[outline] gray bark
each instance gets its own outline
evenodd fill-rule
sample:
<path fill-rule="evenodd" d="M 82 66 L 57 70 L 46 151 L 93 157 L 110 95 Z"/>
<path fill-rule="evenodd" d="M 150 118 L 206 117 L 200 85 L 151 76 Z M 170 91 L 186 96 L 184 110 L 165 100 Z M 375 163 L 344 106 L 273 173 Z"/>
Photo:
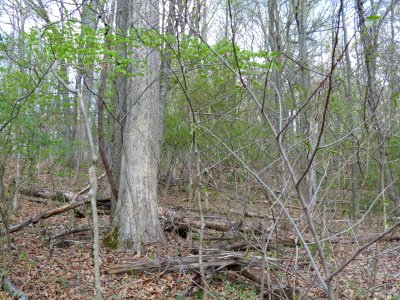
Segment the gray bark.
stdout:
<path fill-rule="evenodd" d="M 118 189 L 120 180 L 121 163 L 122 153 L 123 129 L 125 124 L 126 118 L 125 118 L 127 110 L 126 108 L 127 104 L 126 102 L 127 94 L 127 80 L 125 76 L 119 73 L 115 81 L 115 90 L 116 122 L 115 124 L 112 142 L 112 166 L 113 178 Z M 117 32 L 123 35 L 127 33 L 128 23 L 128 18 L 127 1 L 117 1 L 116 24 L 117 28 Z M 111 219 L 113 220 L 115 213 L 118 198 L 112 197 L 111 204 Z M 118 54 L 122 57 L 127 57 L 127 49 L 125 45 L 119 45 L 118 49 Z"/>
<path fill-rule="evenodd" d="M 86 130 L 88 137 L 91 155 L 91 161 L 92 163 L 89 169 L 90 187 L 89 193 L 88 195 L 90 199 L 92 212 L 93 238 L 94 236 L 93 245 L 94 273 L 95 273 L 95 300 L 102 300 L 103 298 L 101 289 L 100 270 L 100 264 L 99 247 L 100 249 L 99 225 L 96 200 L 97 188 L 96 165 L 98 160 L 90 125 L 87 112 L 85 108 L 85 104 L 83 100 L 82 94 L 78 91 L 78 96 L 79 104 L 83 114 L 83 118 L 86 126 Z"/>
<path fill-rule="evenodd" d="M 308 62 L 307 33 L 307 19 L 308 15 L 307 6 L 307 1 L 298 1 L 296 7 L 296 19 L 298 32 L 299 50 L 299 59 L 301 66 L 301 77 L 299 81 L 301 87 L 300 100 L 300 104 L 308 98 L 310 86 L 310 73 L 308 69 Z M 317 182 L 315 164 L 312 160 L 312 155 L 317 143 L 317 133 L 318 129 L 316 117 L 310 115 L 306 112 L 304 120 L 305 124 L 306 135 L 308 139 L 309 147 L 307 155 L 307 165 L 311 164 L 306 176 L 306 185 L 308 190 L 307 199 L 308 205 L 312 202 L 317 190 Z"/>
<path fill-rule="evenodd" d="M 163 49 L 164 53 L 163 58 L 161 69 L 160 92 L 160 107 L 158 119 L 159 124 L 158 135 L 158 139 L 157 160 L 160 161 L 162 152 L 163 139 L 164 135 L 164 124 L 165 108 L 168 95 L 169 77 L 170 70 L 171 66 L 171 49 L 172 45 L 165 43 Z M 173 23 L 175 11 L 175 4 L 176 0 L 169 0 L 169 9 L 168 14 L 165 31 L 165 34 L 172 36 L 174 33 Z"/>
<path fill-rule="evenodd" d="M 65 120 L 64 127 L 64 142 L 67 149 L 70 149 L 72 132 L 71 127 L 72 120 L 71 119 L 72 112 L 70 106 L 70 102 L 69 91 L 61 84 L 63 83 L 59 83 L 58 86 L 58 92 L 60 95 L 62 99 L 62 105 L 63 119 Z M 66 62 L 65 64 L 65 62 L 61 65 L 60 70 L 60 75 L 67 83 L 68 81 L 67 76 L 68 78 Z"/>
<path fill-rule="evenodd" d="M 77 107 L 77 117 L 75 129 L 74 140 L 79 143 L 74 151 L 71 162 L 74 168 L 78 170 L 81 163 L 84 162 L 86 156 L 87 140 L 86 125 L 83 116 L 83 111 L 78 102 Z M 93 67 L 87 66 L 82 70 L 80 70 L 80 76 L 78 76 L 77 89 L 81 86 L 82 93 L 85 111 L 89 112 L 89 104 L 92 98 L 93 82 Z M 96 13 L 98 9 L 99 4 L 97 0 L 93 0 L 91 1 L 86 1 L 83 6 L 82 13 L 82 18 L 81 16 L 83 26 L 89 27 L 93 31 L 97 29 L 99 19 Z"/>
<path fill-rule="evenodd" d="M 346 77 L 346 87 L 345 85 L 346 100 L 348 107 L 352 107 L 352 96 L 351 92 L 352 84 L 352 67 L 349 50 L 347 46 L 348 44 L 347 30 L 346 21 L 346 7 L 344 7 L 342 11 L 343 40 L 345 48 L 345 55 L 346 67 L 345 71 Z M 358 194 L 358 190 L 359 188 L 357 180 L 358 172 L 357 162 L 355 158 L 351 159 L 351 169 L 352 187 L 351 192 L 352 212 L 355 219 L 357 219 L 359 211 Z M 355 121 L 355 117 L 352 112 L 350 122 L 350 131 L 354 130 Z M 357 148 L 357 141 L 352 137 L 353 150 Z"/>
<path fill-rule="evenodd" d="M 129 66 L 127 71 L 137 74 L 133 77 L 121 78 L 117 88 L 119 105 L 127 109 L 125 120 L 121 129 L 123 139 L 116 141 L 119 147 L 118 151 L 121 155 L 118 183 L 119 184 L 118 199 L 114 212 L 113 223 L 114 230 L 118 230 L 119 246 L 140 252 L 143 245 L 159 241 L 163 238 L 162 232 L 158 218 L 157 203 L 157 154 L 159 131 L 158 119 L 160 108 L 159 92 L 160 56 L 156 49 L 142 45 L 135 49 L 133 58 L 142 62 L 142 68 Z M 158 30 L 159 23 L 158 2 L 145 0 L 119 0 L 117 8 L 118 24 L 121 30 L 128 28 L 135 29 L 138 34 L 151 30 Z"/>
<path fill-rule="evenodd" d="M 376 129 L 378 146 L 379 150 L 383 173 L 381 176 L 383 176 L 384 184 L 387 188 L 386 194 L 393 204 L 394 206 L 394 212 L 396 216 L 400 216 L 400 198 L 395 189 L 393 183 L 394 182 L 392 172 L 386 152 L 386 135 L 385 137 L 382 123 L 379 119 L 378 111 L 377 111 L 380 98 L 377 83 L 377 64 L 378 42 L 378 37 L 382 23 L 375 24 L 368 28 L 366 24 L 365 14 L 362 0 L 356 0 L 356 7 L 359 21 L 360 33 L 360 37 L 363 48 L 363 53 L 365 61 L 366 83 L 366 102 L 371 115 L 372 115 L 372 126 Z M 394 2 L 392 2 L 384 16 L 389 12 Z"/>

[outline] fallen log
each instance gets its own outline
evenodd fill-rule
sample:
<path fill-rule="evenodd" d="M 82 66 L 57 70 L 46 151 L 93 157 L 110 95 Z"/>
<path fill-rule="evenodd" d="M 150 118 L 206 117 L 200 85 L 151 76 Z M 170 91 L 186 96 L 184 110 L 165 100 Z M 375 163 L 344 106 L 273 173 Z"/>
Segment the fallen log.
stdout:
<path fill-rule="evenodd" d="M 241 253 L 233 252 L 227 252 L 225 253 L 218 253 L 202 255 L 203 268 L 208 276 L 215 272 L 226 270 L 235 271 L 240 275 L 259 285 L 261 284 L 261 277 L 256 274 L 257 272 L 254 268 L 260 268 L 264 265 L 261 257 L 247 256 Z M 199 259 L 199 255 L 193 255 L 184 257 L 160 259 L 150 261 L 148 260 L 131 263 L 119 264 L 110 266 L 107 271 L 111 274 L 138 273 L 161 273 L 190 271 L 198 273 L 200 268 Z M 294 299 L 294 292 L 292 288 L 280 286 L 275 286 L 269 290 L 265 288 L 265 295 L 269 295 L 273 297 L 272 299 L 282 299 L 283 296 L 287 299 Z M 265 266 L 277 266 L 277 260 L 273 258 L 266 258 Z"/>
<path fill-rule="evenodd" d="M 20 190 L 20 193 L 24 195 L 34 197 L 48 199 L 59 201 L 67 202 L 71 202 L 74 197 L 77 193 L 73 192 L 49 191 L 51 190 L 41 189 L 25 188 Z"/>
<path fill-rule="evenodd" d="M 198 219 L 199 215 L 194 213 L 188 212 L 182 212 L 178 210 L 174 210 L 165 208 L 160 208 L 160 214 L 161 220 L 167 230 L 169 227 L 173 228 L 174 226 L 182 229 L 191 227 L 201 229 L 201 221 Z M 233 230 L 238 230 L 244 232 L 261 232 L 266 226 L 260 223 L 256 225 L 251 224 L 243 221 L 244 220 L 236 220 L 234 221 L 226 219 L 222 219 L 217 216 L 210 216 L 204 215 L 205 228 L 223 232 L 227 232 Z"/>
<path fill-rule="evenodd" d="M 75 202 L 78 198 L 86 198 L 87 196 L 88 195 L 82 196 L 82 195 L 87 192 L 88 192 L 90 188 L 90 184 L 87 184 L 85 187 L 78 192 L 70 192 L 54 191 L 38 188 L 40 189 L 36 189 L 32 187 L 30 188 L 24 188 L 20 189 L 20 193 L 24 195 L 29 196 L 41 198 L 48 199 L 63 201 Z M 97 179 L 98 180 L 103 179 L 101 178 L 105 177 L 106 173 L 104 171 L 104 173 L 100 175 Z"/>
<path fill-rule="evenodd" d="M 169 209 L 162 208 L 160 212 L 161 223 L 165 231 L 169 232 L 173 232 L 184 238 L 186 238 L 191 228 L 201 229 L 201 222 L 196 214 L 192 214 L 192 217 L 188 217 L 188 212 L 185 213 Z M 262 234 L 262 228 L 267 226 L 264 224 L 259 223 L 255 226 L 249 222 L 237 221 L 236 222 L 228 220 L 218 219 L 214 217 L 205 216 L 204 225 L 205 223 L 205 228 L 221 232 L 238 231 L 245 233 L 255 233 L 259 235 Z M 271 249 L 275 247 L 272 243 L 279 244 L 286 246 L 292 247 L 296 246 L 296 242 L 294 238 L 290 238 L 290 233 L 283 234 L 281 232 L 279 236 L 272 234 L 272 240 L 270 244 Z M 270 229 L 264 229 L 269 233 Z"/>
<path fill-rule="evenodd" d="M 107 271 L 111 274 L 120 274 L 133 272 L 136 273 L 158 273 L 192 271 L 198 271 L 200 267 L 199 260 L 199 255 L 193 255 L 191 256 L 181 257 L 141 261 L 132 263 L 119 264 L 110 266 Z M 260 267 L 264 264 L 260 257 L 254 257 L 235 252 L 225 252 L 227 253 L 201 255 L 204 269 L 207 270 L 216 271 L 235 266 L 243 268 L 248 267 Z M 272 258 L 267 258 L 266 263 L 271 265 L 276 264 L 276 259 Z"/>

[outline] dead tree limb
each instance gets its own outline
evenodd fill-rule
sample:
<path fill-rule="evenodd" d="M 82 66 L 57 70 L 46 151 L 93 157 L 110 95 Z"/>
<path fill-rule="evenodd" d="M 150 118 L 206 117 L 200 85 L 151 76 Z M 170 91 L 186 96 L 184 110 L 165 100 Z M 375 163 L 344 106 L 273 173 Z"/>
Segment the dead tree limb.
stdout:
<path fill-rule="evenodd" d="M 202 254 L 203 266 L 207 275 L 212 273 L 225 270 L 235 271 L 240 275 L 259 285 L 261 280 L 257 273 L 262 265 L 262 257 L 256 257 L 246 256 L 242 253 L 232 252 L 225 252 L 227 253 Z M 160 273 L 177 272 L 190 271 L 198 273 L 200 268 L 199 259 L 198 255 L 175 258 L 158 259 L 152 261 L 148 260 L 131 263 L 119 264 L 108 267 L 108 272 L 111 274 L 138 273 Z M 289 299 L 293 299 L 293 288 L 278 286 L 270 290 L 266 290 L 265 294 L 276 297 L 272 299 L 281 299 L 281 297 L 285 297 Z M 267 258 L 268 264 L 273 267 L 278 265 L 275 258 Z"/>
<path fill-rule="evenodd" d="M 78 227 L 80 228 L 75 228 L 71 229 L 63 230 L 54 234 L 50 235 L 48 238 L 48 240 L 54 240 L 58 238 L 63 237 L 67 235 L 79 233 L 89 231 L 93 229 L 89 227 Z"/>
<path fill-rule="evenodd" d="M 168 272 L 199 271 L 199 255 L 193 255 L 191 256 L 151 260 L 153 261 L 148 260 L 131 263 L 120 264 L 114 265 L 108 268 L 108 272 L 111 274 L 120 274 L 133 272 L 138 273 L 157 273 L 155 272 L 164 273 Z M 244 254 L 235 252 L 227 252 L 218 254 L 204 255 L 202 256 L 204 268 L 208 270 L 218 271 L 226 268 L 230 266 L 247 267 L 260 267 L 262 264 L 262 259 L 258 257 L 245 256 Z M 268 258 L 268 263 L 272 264 L 272 265 L 276 263 L 276 259 L 272 258 Z"/>
<path fill-rule="evenodd" d="M 237 230 L 245 232 L 249 232 L 260 231 L 260 233 L 264 224 L 251 225 L 253 224 L 245 224 L 244 220 L 233 221 L 221 218 L 217 216 L 204 216 L 205 220 L 204 220 L 206 228 L 211 229 L 218 231 L 225 232 L 233 230 Z M 171 226 L 184 227 L 188 227 L 201 228 L 202 223 L 198 219 L 198 214 L 191 214 L 191 217 L 189 217 L 190 212 L 181 212 L 177 210 L 162 208 L 160 211 L 160 215 L 166 227 Z"/>
<path fill-rule="evenodd" d="M 79 201 L 72 202 L 63 206 L 45 211 L 38 214 L 38 215 L 31 217 L 31 218 L 20 223 L 19 224 L 10 226 L 9 230 L 9 234 L 20 230 L 32 224 L 36 224 L 37 223 L 41 220 L 49 218 L 55 215 L 60 214 L 69 210 L 71 210 L 86 204 L 90 203 L 90 198 L 89 200 L 86 196 L 85 198 Z M 97 202 L 109 201 L 109 199 L 97 199 Z M 4 235 L 5 233 L 4 231 L 0 231 L 0 236 Z"/>
<path fill-rule="evenodd" d="M 25 189 L 25 188 L 20 190 L 20 193 L 24 195 L 39 198 L 48 199 L 67 202 L 72 202 L 73 198 L 78 194 L 73 192 L 68 192 L 52 191 L 44 189 Z"/>
<path fill-rule="evenodd" d="M 90 188 L 90 184 L 88 184 L 82 189 L 78 192 L 71 192 L 53 191 L 45 189 L 41 189 L 25 188 L 20 190 L 20 193 L 24 195 L 29 196 L 47 199 L 58 200 L 70 202 L 75 202 L 79 198 L 85 198 L 88 196 L 83 196 L 84 193 L 88 192 Z M 104 172 L 103 174 L 98 177 L 97 180 L 99 180 L 106 176 Z"/>
<path fill-rule="evenodd" d="M 192 228 L 200 229 L 202 224 L 195 213 L 190 217 L 188 216 L 188 212 L 184 213 L 178 211 L 162 208 L 164 209 L 160 209 L 160 214 L 161 222 L 165 230 L 171 232 L 175 232 L 184 239 Z M 258 224 L 254 225 L 249 222 L 237 221 L 235 222 L 215 217 L 206 216 L 204 221 L 206 228 L 221 232 L 238 231 L 248 233 L 261 233 L 265 224 Z M 274 242 L 274 243 L 292 247 L 296 246 L 296 242 L 294 238 L 290 238 L 290 233 L 282 233 Z"/>
<path fill-rule="evenodd" d="M 41 220 L 46 219 L 53 216 L 64 212 L 78 207 L 87 203 L 91 203 L 89 199 L 85 199 L 77 202 L 72 202 L 63 206 L 53 209 L 48 210 L 38 214 L 38 215 L 34 216 L 27 220 L 20 223 L 19 224 L 10 226 L 9 231 L 11 233 L 18 231 L 32 224 L 35 224 Z M 4 231 L 0 231 L 0 236 L 5 234 L 5 232 Z"/>

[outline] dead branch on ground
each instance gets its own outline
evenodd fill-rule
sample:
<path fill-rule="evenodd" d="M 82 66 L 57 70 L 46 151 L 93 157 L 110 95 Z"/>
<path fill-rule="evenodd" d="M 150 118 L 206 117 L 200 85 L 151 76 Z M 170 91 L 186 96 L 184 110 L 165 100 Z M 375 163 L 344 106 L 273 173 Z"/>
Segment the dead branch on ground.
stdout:
<path fill-rule="evenodd" d="M 146 272 L 149 273 L 154 273 L 158 272 L 163 273 L 171 272 L 194 271 L 192 270 L 198 271 L 199 267 L 199 255 L 191 255 L 191 256 L 172 258 L 140 261 L 138 262 L 113 265 L 107 269 L 110 274 L 120 274 L 133 272 L 140 273 Z M 216 271 L 224 269 L 230 266 L 247 267 L 260 267 L 262 264 L 262 257 L 247 256 L 242 253 L 232 252 L 226 252 L 222 253 L 207 254 L 202 256 L 204 268 L 212 271 Z M 276 259 L 272 258 L 267 258 L 268 263 L 272 265 L 276 264 Z"/>

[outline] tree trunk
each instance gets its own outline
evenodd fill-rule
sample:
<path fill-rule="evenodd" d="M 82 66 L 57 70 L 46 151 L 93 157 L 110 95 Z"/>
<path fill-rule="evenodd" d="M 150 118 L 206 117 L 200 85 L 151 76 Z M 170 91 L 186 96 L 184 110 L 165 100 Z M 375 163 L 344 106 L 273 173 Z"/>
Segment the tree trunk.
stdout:
<path fill-rule="evenodd" d="M 104 53 L 103 60 L 103 64 L 100 75 L 100 80 L 97 97 L 98 119 L 98 136 L 99 152 L 111 189 L 113 199 L 118 199 L 118 190 L 112 171 L 110 163 L 111 162 L 107 154 L 106 144 L 104 134 L 104 117 L 103 117 L 105 102 L 105 97 L 104 97 L 107 85 L 107 82 L 109 74 L 109 66 L 107 62 L 106 63 L 108 57 Z M 115 0 L 111 3 L 111 13 L 109 18 L 108 23 L 104 22 L 105 28 L 105 41 L 104 45 L 106 49 L 111 50 L 111 41 L 107 39 L 109 32 L 110 28 L 108 24 L 113 24 L 114 20 L 115 12 Z"/>
<path fill-rule="evenodd" d="M 381 160 L 380 163 L 383 167 L 381 177 L 382 175 L 388 197 L 391 201 L 394 207 L 394 214 L 398 217 L 400 214 L 400 198 L 395 189 L 393 183 L 394 181 L 391 168 L 389 163 L 386 151 L 387 138 L 384 133 L 383 123 L 379 120 L 379 116 L 377 111 L 380 98 L 377 83 L 377 65 L 378 35 L 380 31 L 381 23 L 372 25 L 372 28 L 368 28 L 366 22 L 363 4 L 362 0 L 356 0 L 356 5 L 359 22 L 360 32 L 360 37 L 363 48 L 363 53 L 365 61 L 366 75 L 366 102 L 369 110 L 372 116 L 372 126 L 376 129 L 378 146 Z M 394 2 L 392 2 L 388 9 L 390 10 Z"/>
<path fill-rule="evenodd" d="M 301 77 L 299 81 L 301 87 L 300 98 L 300 105 L 306 101 L 309 95 L 310 83 L 310 73 L 308 69 L 308 61 L 307 34 L 307 22 L 308 14 L 306 1 L 299 1 L 296 5 L 296 16 L 299 44 L 299 58 L 301 66 Z M 316 118 L 308 112 L 305 112 L 304 123 L 306 134 L 308 141 L 309 148 L 307 152 L 307 165 L 310 165 L 309 169 L 306 175 L 307 199 L 308 204 L 311 204 L 315 195 L 317 188 L 317 182 L 315 164 L 312 160 L 313 152 L 315 149 L 317 142 L 318 127 Z"/>
<path fill-rule="evenodd" d="M 74 139 L 78 142 L 74 151 L 71 162 L 73 167 L 77 170 L 79 170 L 80 164 L 84 162 L 87 155 L 86 151 L 87 147 L 87 140 L 86 125 L 83 116 L 83 111 L 78 102 L 77 105 L 77 116 Z M 82 93 L 85 111 L 89 112 L 89 105 L 92 97 L 93 85 L 93 78 L 94 72 L 92 66 L 88 66 L 79 71 L 77 89 L 81 86 Z M 86 1 L 82 9 L 82 26 L 87 26 L 93 31 L 97 30 L 98 22 L 98 17 L 97 12 L 99 8 L 99 4 L 96 0 L 91 1 Z M 82 47 L 89 47 L 86 45 L 82 45 Z M 84 34 L 83 29 L 81 34 Z M 76 101 L 79 101 L 78 97 Z"/>
<path fill-rule="evenodd" d="M 166 103 L 168 95 L 169 77 L 170 70 L 171 66 L 171 51 L 172 45 L 165 41 L 163 49 L 164 53 L 161 67 L 160 90 L 160 109 L 158 119 L 158 127 L 159 125 L 158 134 L 158 139 L 157 158 L 159 162 L 162 154 L 162 149 L 164 134 L 164 118 Z M 175 11 L 175 0 L 169 0 L 169 6 L 168 15 L 166 23 L 165 34 L 169 36 L 173 36 L 174 32 L 173 24 Z"/>
<path fill-rule="evenodd" d="M 352 71 L 352 67 L 349 50 L 348 43 L 346 20 L 346 13 L 347 7 L 344 7 L 342 11 L 343 40 L 345 47 L 345 56 L 346 66 L 345 70 L 346 78 L 345 92 L 346 100 L 348 107 L 352 107 L 353 103 L 352 95 L 351 91 L 352 85 L 352 77 L 351 75 Z M 351 191 L 352 213 L 354 218 L 358 220 L 359 211 L 358 192 L 359 188 L 357 179 L 358 175 L 358 168 L 357 164 L 356 157 L 351 158 L 351 178 L 352 186 Z M 353 131 L 355 126 L 355 117 L 352 112 L 350 119 L 350 131 Z M 357 149 L 357 142 L 353 136 L 351 140 L 353 147 L 353 149 Z"/>
<path fill-rule="evenodd" d="M 67 149 L 69 150 L 71 146 L 71 138 L 72 134 L 71 125 L 72 121 L 71 120 L 72 110 L 71 112 L 70 104 L 69 91 L 63 86 L 61 82 L 59 82 L 58 87 L 58 92 L 61 97 L 62 101 L 62 109 L 64 124 L 64 142 Z M 67 83 L 68 81 L 68 73 L 66 62 L 64 61 L 61 66 L 60 69 L 60 77 L 62 77 Z"/>
<path fill-rule="evenodd" d="M 129 70 L 136 76 L 120 78 L 121 82 L 117 91 L 119 97 L 125 94 L 125 98 L 118 98 L 119 102 L 125 102 L 125 106 L 128 110 L 125 119 L 125 123 L 121 129 L 122 133 L 122 139 L 118 146 L 122 147 L 118 151 L 121 155 L 121 163 L 119 173 L 119 196 L 113 218 L 113 228 L 118 231 L 119 246 L 140 252 L 143 245 L 159 241 L 163 238 L 162 232 L 158 218 L 157 203 L 157 152 L 159 132 L 158 115 L 160 110 L 159 91 L 158 81 L 160 73 L 160 55 L 155 49 L 142 45 L 134 50 L 133 59 L 142 61 L 142 68 L 135 66 L 129 66 Z M 150 0 L 119 0 L 117 11 L 118 24 L 122 30 L 129 27 L 140 34 L 149 30 L 158 30 L 159 22 L 158 6 Z"/>

